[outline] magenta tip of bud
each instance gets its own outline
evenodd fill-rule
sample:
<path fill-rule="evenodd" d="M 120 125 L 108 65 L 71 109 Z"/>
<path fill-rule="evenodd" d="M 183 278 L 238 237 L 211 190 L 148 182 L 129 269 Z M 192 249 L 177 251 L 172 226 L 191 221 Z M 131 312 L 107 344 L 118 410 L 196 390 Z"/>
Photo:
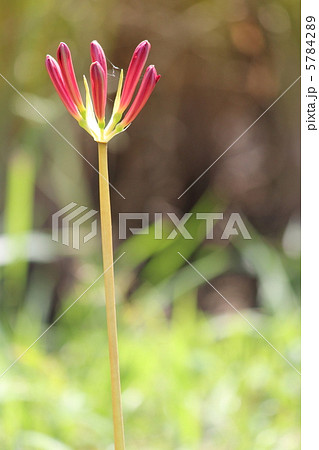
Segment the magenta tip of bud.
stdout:
<path fill-rule="evenodd" d="M 57 57 L 59 60 L 59 54 L 61 57 L 61 53 L 64 52 L 69 56 L 71 53 L 69 48 L 67 44 L 63 42 L 60 42 L 60 43 L 57 50 Z"/>
<path fill-rule="evenodd" d="M 48 69 L 50 76 L 52 72 L 57 70 L 58 65 L 56 61 L 51 55 L 47 54 L 46 57 L 45 62 L 47 69 L 47 71 Z"/>
<path fill-rule="evenodd" d="M 149 41 L 147 40 L 145 40 L 141 42 L 137 47 L 137 49 L 142 47 L 146 47 L 150 49 L 151 47 L 151 45 Z"/>
<path fill-rule="evenodd" d="M 155 83 L 157 83 L 161 77 L 161 75 L 156 73 L 158 72 L 157 71 L 154 65 L 151 65 L 147 67 L 146 72 L 152 72 L 155 76 Z"/>
<path fill-rule="evenodd" d="M 98 61 L 95 61 L 91 63 L 90 69 L 94 72 L 98 73 L 99 72 L 103 69 L 101 65 Z"/>
<path fill-rule="evenodd" d="M 133 58 L 140 54 L 142 55 L 145 54 L 145 59 L 146 59 L 151 48 L 151 44 L 146 40 L 145 40 L 138 44 L 133 54 Z"/>
<path fill-rule="evenodd" d="M 95 51 L 102 52 L 102 53 L 105 57 L 104 52 L 104 51 L 102 47 L 97 40 L 93 40 L 90 44 L 91 55 L 94 56 L 94 53 Z"/>
<path fill-rule="evenodd" d="M 99 45 L 98 41 L 94 40 L 90 43 L 91 56 L 92 54 L 93 53 L 95 49 L 100 47 L 100 43 Z"/>
<path fill-rule="evenodd" d="M 103 68 L 99 61 L 95 61 L 91 63 L 90 69 L 91 73 L 97 77 L 99 77 L 103 75 L 103 79 L 104 77 L 104 73 L 105 73 Z"/>

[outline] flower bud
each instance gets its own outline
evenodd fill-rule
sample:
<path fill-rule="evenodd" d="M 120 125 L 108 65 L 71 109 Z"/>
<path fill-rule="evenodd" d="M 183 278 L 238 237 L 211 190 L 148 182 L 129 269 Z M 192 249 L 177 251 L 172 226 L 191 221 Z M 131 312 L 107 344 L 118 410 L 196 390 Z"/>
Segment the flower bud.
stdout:
<path fill-rule="evenodd" d="M 81 96 L 78 86 L 72 62 L 71 53 L 68 47 L 65 43 L 61 42 L 58 48 L 57 53 L 57 57 L 58 61 L 66 88 L 70 96 L 73 100 L 80 112 L 83 112 L 85 108 L 84 107 Z"/>
<path fill-rule="evenodd" d="M 93 41 L 92 41 L 90 46 L 91 56 L 92 62 L 99 62 L 105 72 L 105 76 L 107 76 L 107 67 L 106 58 L 103 50 L 100 44 L 95 40 Z"/>
<path fill-rule="evenodd" d="M 92 63 L 90 68 L 90 72 L 92 93 L 92 97 L 95 114 L 98 120 L 100 127 L 104 127 L 105 123 L 105 117 L 106 97 L 107 93 L 106 89 L 105 76 L 105 72 L 102 67 L 100 63 L 96 61 L 96 62 Z"/>
<path fill-rule="evenodd" d="M 154 66 L 150 65 L 146 70 L 141 85 L 135 98 L 129 110 L 125 116 L 121 123 L 124 127 L 131 123 L 134 120 L 146 103 L 152 92 L 156 84 L 160 78 L 160 75 L 158 75 Z"/>
<path fill-rule="evenodd" d="M 138 45 L 135 50 L 132 57 L 126 76 L 124 84 L 120 102 L 119 111 L 122 112 L 127 108 L 131 101 L 146 61 L 151 47 L 150 43 L 146 40 Z"/>
<path fill-rule="evenodd" d="M 46 67 L 50 77 L 57 92 L 65 106 L 71 115 L 78 121 L 82 119 L 78 109 L 74 101 L 66 87 L 62 74 L 61 70 L 56 60 L 51 56 L 47 54 L 46 61 Z"/>

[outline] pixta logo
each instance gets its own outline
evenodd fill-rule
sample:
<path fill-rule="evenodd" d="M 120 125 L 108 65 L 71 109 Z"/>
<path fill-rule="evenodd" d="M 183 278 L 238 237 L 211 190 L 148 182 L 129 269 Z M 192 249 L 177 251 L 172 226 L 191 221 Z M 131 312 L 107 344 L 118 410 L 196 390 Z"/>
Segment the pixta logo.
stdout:
<path fill-rule="evenodd" d="M 80 249 L 81 237 L 81 228 L 89 223 L 91 226 L 91 230 L 83 236 L 83 242 L 84 244 L 97 235 L 97 220 L 92 218 L 99 212 L 95 210 L 90 210 L 86 207 L 80 206 L 73 202 L 72 202 L 52 215 L 52 241 L 61 242 L 63 245 L 70 246 L 75 249 Z M 58 231 L 62 229 L 61 233 Z"/>
<path fill-rule="evenodd" d="M 214 227 L 215 221 L 224 219 L 224 213 L 186 213 L 179 219 L 175 213 L 166 213 L 167 217 L 174 226 L 174 228 L 167 237 L 163 237 L 163 213 L 155 213 L 154 218 L 155 218 L 153 231 L 154 235 L 154 239 L 166 239 L 170 240 L 175 239 L 178 234 L 189 240 L 193 238 L 186 226 L 187 223 L 190 218 L 195 215 L 196 220 L 204 220 L 206 224 L 206 239 L 214 239 Z M 150 234 L 150 220 L 149 213 L 119 213 L 119 239 L 127 239 L 127 229 L 133 234 Z M 241 234 L 244 239 L 252 239 L 239 213 L 233 213 L 230 214 L 220 239 L 227 240 L 232 236 Z M 127 227 L 127 220 L 140 220 L 140 228 Z"/>

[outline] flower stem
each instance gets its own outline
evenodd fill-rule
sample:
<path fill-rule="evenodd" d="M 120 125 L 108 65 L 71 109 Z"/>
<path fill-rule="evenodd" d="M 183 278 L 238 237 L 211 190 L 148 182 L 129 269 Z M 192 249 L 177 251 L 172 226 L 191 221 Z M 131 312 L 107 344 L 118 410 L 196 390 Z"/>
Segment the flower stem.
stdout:
<path fill-rule="evenodd" d="M 123 418 L 122 411 L 118 348 L 117 334 L 115 297 L 114 282 L 113 256 L 112 237 L 111 210 L 108 176 L 107 147 L 105 143 L 98 143 L 99 163 L 99 181 L 100 203 L 101 232 L 104 275 L 106 310 L 108 337 L 112 398 L 113 421 L 114 429 L 114 438 L 115 450 L 125 450 Z"/>

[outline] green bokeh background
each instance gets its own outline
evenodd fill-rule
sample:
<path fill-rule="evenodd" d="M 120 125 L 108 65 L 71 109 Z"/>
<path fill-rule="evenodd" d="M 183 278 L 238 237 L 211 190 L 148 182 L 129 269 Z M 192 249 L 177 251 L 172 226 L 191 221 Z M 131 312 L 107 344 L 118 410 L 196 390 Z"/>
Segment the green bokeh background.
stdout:
<path fill-rule="evenodd" d="M 1 3 L 0 32 L 0 343 L 0 370 L 1 374 L 103 273 L 99 235 L 75 251 L 51 239 L 51 215 L 71 202 L 98 210 L 98 175 L 75 149 L 97 168 L 96 145 L 65 111 L 45 71 L 44 60 L 47 53 L 54 55 L 60 41 L 66 41 L 71 49 L 78 80 L 89 73 L 89 42 L 95 38 L 102 44 L 109 61 L 109 115 L 121 67 L 126 69 L 133 50 L 141 40 L 148 39 L 153 44 L 148 63 L 155 64 L 162 77 L 146 107 L 127 132 L 111 141 L 109 159 L 111 183 L 125 196 L 125 200 L 112 189 L 112 198 L 115 258 L 126 252 L 115 266 L 122 387 L 127 448 L 134 450 L 294 450 L 300 448 L 299 396 L 300 375 L 284 358 L 300 371 L 299 131 L 299 81 L 179 200 L 180 194 L 240 136 L 299 76 L 300 3 L 292 0 L 120 1 L 55 1 L 13 0 Z M 112 449 L 112 427 L 103 282 L 98 280 L 51 329 L 0 378 L 0 448 L 6 450 L 75 450 Z M 118 222 L 120 212 L 148 212 L 153 223 L 155 212 L 163 212 L 165 236 L 174 228 L 165 214 L 172 211 L 180 217 L 186 212 L 223 212 L 225 219 L 216 223 L 213 240 L 205 239 L 204 221 L 188 220 L 187 227 L 195 239 L 155 240 L 153 233 L 119 239 Z M 240 234 L 226 241 L 220 238 L 230 213 L 239 211 L 253 239 L 245 241 Z M 180 256 L 179 251 L 233 306 L 237 312 Z"/>

